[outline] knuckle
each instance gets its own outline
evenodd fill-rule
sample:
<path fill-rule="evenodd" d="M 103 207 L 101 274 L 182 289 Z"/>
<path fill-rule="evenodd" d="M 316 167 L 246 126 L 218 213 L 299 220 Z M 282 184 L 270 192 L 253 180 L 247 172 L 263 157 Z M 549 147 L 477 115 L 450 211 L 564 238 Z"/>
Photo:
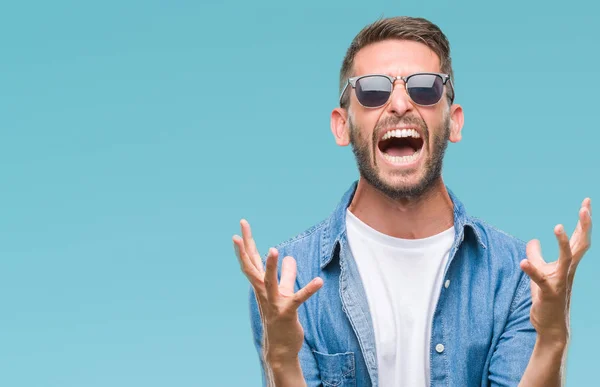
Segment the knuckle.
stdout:
<path fill-rule="evenodd" d="M 279 305 L 272 303 L 270 306 L 271 311 L 273 316 L 276 317 L 281 315 L 282 313 L 282 309 Z"/>
<path fill-rule="evenodd" d="M 266 313 L 268 314 L 269 309 L 268 306 L 268 302 L 265 297 L 261 296 L 257 296 L 256 299 L 257 299 L 257 303 L 261 312 L 261 316 L 262 315 Z"/>
<path fill-rule="evenodd" d="M 284 320 L 289 314 L 289 308 L 284 305 L 277 304 L 273 304 L 272 307 L 273 312 L 273 316 L 277 319 Z"/>
<path fill-rule="evenodd" d="M 543 291 L 541 293 L 542 298 L 548 301 L 552 301 L 556 299 L 557 297 L 557 293 L 555 289 L 551 287 L 545 287 Z"/>
<path fill-rule="evenodd" d="M 268 302 L 267 297 L 265 293 L 262 289 L 256 289 L 255 287 L 255 292 L 257 300 L 261 305 L 266 305 Z"/>
<path fill-rule="evenodd" d="M 293 298 L 293 303 L 296 307 L 301 305 L 307 297 L 308 296 L 308 292 L 305 290 L 299 290 Z"/>
<path fill-rule="evenodd" d="M 548 298 L 552 299 L 556 299 L 560 298 L 562 294 L 564 294 L 565 290 L 565 286 L 564 285 L 559 283 L 554 285 L 548 286 L 548 290 L 547 292 Z"/>

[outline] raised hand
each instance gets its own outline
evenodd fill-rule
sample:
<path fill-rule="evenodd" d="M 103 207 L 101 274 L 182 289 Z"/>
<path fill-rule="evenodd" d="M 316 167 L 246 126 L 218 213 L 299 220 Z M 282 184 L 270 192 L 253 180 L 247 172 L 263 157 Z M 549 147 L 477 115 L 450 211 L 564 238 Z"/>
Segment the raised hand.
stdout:
<path fill-rule="evenodd" d="M 557 225 L 554 230 L 560 249 L 558 260 L 547 264 L 542 256 L 539 240 L 532 240 L 527 245 L 527 259 L 521 261 L 520 267 L 531 279 L 532 305 L 530 314 L 532 324 L 540 337 L 558 342 L 566 343 L 569 339 L 570 330 L 569 323 L 571 293 L 575 272 L 586 251 L 590 248 L 592 224 L 591 217 L 591 201 L 588 197 L 583 201 L 579 214 L 579 220 L 570 241 L 562 225 Z"/>
<path fill-rule="evenodd" d="M 266 270 L 263 269 L 262 261 L 251 232 L 250 226 L 246 220 L 240 220 L 242 237 L 235 235 L 233 239 L 234 247 L 242 270 L 248 279 L 255 292 L 264 329 L 263 340 L 263 352 L 267 362 L 285 362 L 289 359 L 296 359 L 302 345 L 304 337 L 304 332 L 298 318 L 297 308 L 321 288 L 323 281 L 318 277 L 314 279 L 299 291 L 294 294 L 294 285 L 296 278 L 296 261 L 291 257 L 285 257 L 282 262 L 281 273 L 281 279 L 279 283 L 277 278 L 278 252 L 275 248 L 269 249 L 266 264 Z"/>

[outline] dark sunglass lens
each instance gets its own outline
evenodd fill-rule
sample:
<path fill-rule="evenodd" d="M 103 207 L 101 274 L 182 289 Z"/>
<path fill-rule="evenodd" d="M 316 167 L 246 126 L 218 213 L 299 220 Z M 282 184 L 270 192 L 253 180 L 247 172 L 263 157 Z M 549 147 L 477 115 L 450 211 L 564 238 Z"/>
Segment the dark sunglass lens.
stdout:
<path fill-rule="evenodd" d="M 392 86 L 391 82 L 386 77 L 378 76 L 367 76 L 369 77 L 360 78 L 356 83 L 356 94 L 357 98 L 362 105 L 366 107 L 378 107 L 384 105 L 389 98 L 391 92 Z"/>
<path fill-rule="evenodd" d="M 412 100 L 416 103 L 422 105 L 431 105 L 435 104 L 440 100 L 443 93 L 443 81 L 441 77 L 433 74 L 422 74 L 413 76 L 408 80 L 407 87 L 408 92 Z"/>

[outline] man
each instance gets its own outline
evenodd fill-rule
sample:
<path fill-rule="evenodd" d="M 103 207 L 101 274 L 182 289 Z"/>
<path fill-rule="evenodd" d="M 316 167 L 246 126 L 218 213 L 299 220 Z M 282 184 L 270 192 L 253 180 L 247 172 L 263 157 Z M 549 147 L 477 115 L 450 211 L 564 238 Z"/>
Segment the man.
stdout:
<path fill-rule="evenodd" d="M 268 251 L 265 270 L 247 221 L 241 220 L 242 236 L 232 237 L 242 269 L 252 285 L 250 302 L 254 340 L 262 362 L 264 382 L 277 386 L 489 386 L 561 386 L 569 336 L 569 308 L 574 271 L 591 242 L 591 199 L 583 200 L 577 227 L 570 240 L 560 224 L 554 229 L 561 250 L 557 261 L 547 264 L 543 259 L 538 241 L 524 243 L 468 215 L 460 201 L 443 183 L 441 172 L 446 143 L 460 141 L 464 110 L 455 102 L 449 43 L 437 26 L 421 18 L 398 17 L 380 20 L 364 28 L 354 39 L 343 62 L 340 77 L 340 106 L 331 113 L 331 129 L 338 146 L 352 145 L 361 177 L 346 192 L 331 216 L 296 237 Z M 285 257 L 278 271 L 278 256 Z"/>

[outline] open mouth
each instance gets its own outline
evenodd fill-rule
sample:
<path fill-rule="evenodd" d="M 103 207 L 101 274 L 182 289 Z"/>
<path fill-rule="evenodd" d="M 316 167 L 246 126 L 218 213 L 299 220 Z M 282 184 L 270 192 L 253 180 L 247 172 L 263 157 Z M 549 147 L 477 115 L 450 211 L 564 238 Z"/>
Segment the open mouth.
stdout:
<path fill-rule="evenodd" d="M 385 134 L 378 143 L 378 147 L 384 157 L 389 161 L 396 164 L 410 163 L 418 158 L 421 152 L 423 145 L 423 140 L 419 133 L 414 129 L 397 129 L 386 132 Z"/>

